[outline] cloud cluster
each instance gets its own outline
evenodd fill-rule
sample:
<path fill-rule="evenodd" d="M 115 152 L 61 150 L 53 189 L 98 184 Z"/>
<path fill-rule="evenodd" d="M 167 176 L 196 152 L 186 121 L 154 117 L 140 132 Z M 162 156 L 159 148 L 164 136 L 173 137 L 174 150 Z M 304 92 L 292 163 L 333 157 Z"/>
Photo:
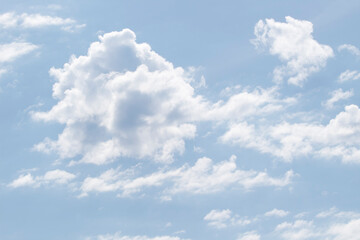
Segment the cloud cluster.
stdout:
<path fill-rule="evenodd" d="M 179 168 L 168 170 L 161 170 L 146 176 L 135 177 L 132 170 L 119 171 L 121 169 L 111 169 L 96 177 L 87 177 L 83 182 L 81 188 L 82 193 L 81 196 L 86 196 L 92 192 L 108 192 L 115 191 L 119 193 L 119 196 L 129 196 L 139 192 L 144 192 L 145 188 L 156 187 L 166 187 L 162 192 L 162 200 L 170 200 L 172 195 L 181 193 L 202 194 L 207 194 L 219 192 L 231 187 L 241 187 L 247 190 L 257 187 L 267 186 L 282 187 L 289 185 L 295 175 L 290 169 L 282 178 L 275 178 L 271 177 L 265 172 L 259 172 L 251 170 L 241 170 L 237 168 L 234 155 L 227 161 L 223 161 L 216 164 L 209 158 L 201 158 L 192 166 L 186 164 Z"/>
<path fill-rule="evenodd" d="M 283 122 L 277 125 L 263 126 L 259 126 L 245 122 L 234 124 L 230 126 L 228 131 L 221 137 L 221 142 L 235 144 L 244 147 L 256 149 L 263 153 L 267 153 L 290 162 L 294 157 L 305 156 L 310 156 L 330 158 L 334 157 L 339 158 L 345 163 L 359 163 L 360 150 L 358 147 L 360 143 L 360 111 L 358 106 L 354 105 L 349 105 L 326 125 L 311 123 L 293 123 Z"/>
<path fill-rule="evenodd" d="M 280 99 L 275 88 L 265 89 L 258 88 L 252 91 L 244 90 L 231 96 L 225 101 L 221 100 L 213 104 L 200 95 L 196 95 L 194 89 L 190 84 L 192 80 L 191 75 L 181 67 L 175 67 L 151 49 L 147 43 L 137 43 L 135 34 L 129 28 L 119 32 L 112 32 L 100 37 L 100 41 L 92 43 L 86 56 L 74 57 L 60 69 L 51 68 L 50 73 L 56 80 L 53 89 L 53 97 L 59 101 L 49 112 L 33 112 L 32 117 L 37 120 L 58 122 L 65 125 L 65 129 L 59 136 L 57 140 L 46 139 L 34 147 L 38 151 L 58 153 L 61 159 L 80 157 L 79 162 L 98 164 L 104 164 L 121 157 L 149 158 L 161 162 L 171 162 L 177 152 L 181 154 L 184 150 L 185 140 L 194 138 L 196 134 L 196 123 L 202 121 L 213 121 L 218 122 L 237 121 L 257 115 L 264 115 L 282 110 L 285 106 L 294 102 L 294 98 Z"/>
<path fill-rule="evenodd" d="M 235 214 L 230 210 L 229 209 L 221 210 L 215 209 L 210 211 L 204 218 L 205 221 L 208 222 L 208 225 L 219 229 L 231 226 L 245 226 L 259 221 L 263 221 L 264 219 L 273 218 L 271 217 L 282 218 L 288 216 L 289 212 L 284 210 L 278 209 L 274 209 L 265 213 L 261 215 L 258 215 L 254 217 L 242 216 L 237 215 L 239 214 Z"/>
<path fill-rule="evenodd" d="M 230 226 L 243 226 L 248 225 L 255 221 L 256 221 L 256 219 L 242 218 L 238 215 L 234 215 L 231 210 L 227 209 L 225 210 L 211 210 L 204 218 L 204 220 L 208 222 L 208 225 L 219 229 L 224 228 Z"/>
<path fill-rule="evenodd" d="M 341 83 L 348 81 L 356 80 L 360 79 L 360 72 L 356 71 L 357 70 L 351 71 L 352 70 L 347 70 L 343 72 L 342 72 L 339 77 L 338 80 Z"/>
<path fill-rule="evenodd" d="M 284 65 L 274 68 L 274 80 L 277 82 L 282 82 L 284 78 L 288 78 L 287 83 L 302 86 L 305 80 L 313 73 L 317 72 L 326 65 L 327 60 L 334 55 L 332 48 L 329 46 L 318 43 L 312 36 L 313 26 L 311 22 L 303 20 L 298 20 L 288 16 L 285 19 L 287 23 L 277 22 L 273 19 L 260 20 L 256 25 L 254 31 L 256 38 L 251 41 L 256 47 L 268 49 L 270 54 L 278 56 L 280 60 L 284 62 Z"/>

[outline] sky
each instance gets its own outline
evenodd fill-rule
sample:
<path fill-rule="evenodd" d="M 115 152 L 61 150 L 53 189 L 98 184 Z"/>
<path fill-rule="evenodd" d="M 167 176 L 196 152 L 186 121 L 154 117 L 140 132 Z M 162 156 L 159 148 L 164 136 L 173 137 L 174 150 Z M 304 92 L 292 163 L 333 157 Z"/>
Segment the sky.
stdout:
<path fill-rule="evenodd" d="M 268 1 L 187 1 L 166 0 L 102 1 L 39 1 L 4 0 L 0 9 L 0 239 L 19 240 L 212 240 L 218 239 L 243 240 L 360 240 L 360 192 L 360 115 L 358 91 L 360 87 L 360 40 L 356 25 L 360 20 L 360 2 L 351 0 L 345 2 L 337 0 L 299 1 L 290 0 Z"/>

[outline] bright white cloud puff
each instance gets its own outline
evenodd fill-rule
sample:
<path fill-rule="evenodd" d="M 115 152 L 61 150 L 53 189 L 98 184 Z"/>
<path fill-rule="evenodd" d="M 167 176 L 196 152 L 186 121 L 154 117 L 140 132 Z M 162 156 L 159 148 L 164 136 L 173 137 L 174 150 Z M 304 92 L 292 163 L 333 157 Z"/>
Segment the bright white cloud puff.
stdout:
<path fill-rule="evenodd" d="M 277 22 L 273 19 L 260 20 L 256 25 L 254 31 L 256 38 L 251 41 L 256 47 L 268 49 L 270 54 L 278 56 L 281 61 L 284 62 L 284 65 L 274 68 L 274 80 L 279 83 L 283 81 L 284 78 L 287 78 L 288 83 L 293 85 L 302 86 L 307 78 L 313 73 L 317 72 L 326 65 L 328 59 L 334 56 L 333 49 L 329 46 L 318 43 L 312 36 L 313 26 L 311 22 L 303 20 L 298 20 L 289 16 L 285 17 L 286 23 L 281 22 Z"/>
<path fill-rule="evenodd" d="M 126 156 L 140 158 L 151 158 L 161 162 L 171 162 L 175 153 L 182 153 L 184 149 L 184 139 L 190 139 L 195 136 L 196 126 L 192 123 L 204 110 L 205 104 L 200 96 L 195 96 L 194 90 L 189 83 L 188 75 L 181 67 L 174 68 L 172 64 L 151 50 L 150 46 L 146 43 L 138 44 L 132 31 L 126 29 L 120 32 L 112 32 L 100 37 L 100 41 L 91 44 L 87 56 L 74 57 L 61 69 L 51 69 L 50 73 L 57 81 L 53 87 L 53 97 L 59 101 L 49 112 L 36 112 L 32 114 L 34 119 L 46 121 L 56 121 L 67 126 L 56 141 L 47 139 L 34 148 L 43 151 L 55 151 L 63 158 L 71 158 L 82 154 L 81 162 L 99 164 L 110 162 L 120 156 Z"/>

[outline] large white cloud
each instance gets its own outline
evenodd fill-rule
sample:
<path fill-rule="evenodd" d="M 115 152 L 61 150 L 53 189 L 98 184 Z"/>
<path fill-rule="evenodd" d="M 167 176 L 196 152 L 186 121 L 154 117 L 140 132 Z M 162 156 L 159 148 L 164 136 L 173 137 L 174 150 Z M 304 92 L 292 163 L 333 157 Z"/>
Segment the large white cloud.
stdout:
<path fill-rule="evenodd" d="M 100 164 L 107 163 L 120 156 L 125 156 L 141 158 L 153 158 L 158 161 L 167 162 L 171 161 L 175 153 L 182 153 L 184 149 L 184 139 L 189 139 L 195 137 L 196 127 L 192 122 L 201 117 L 206 105 L 201 97 L 194 94 L 194 90 L 189 83 L 190 79 L 188 73 L 181 68 L 177 68 L 153 51 L 147 43 L 137 44 L 135 34 L 130 30 L 126 29 L 120 32 L 112 32 L 99 37 L 101 41 L 92 43 L 86 56 L 74 57 L 60 69 L 51 68 L 50 73 L 57 81 L 53 87 L 53 96 L 59 101 L 50 111 L 33 113 L 34 119 L 46 121 L 54 121 L 65 124 L 65 128 L 56 141 L 48 139 L 37 145 L 35 149 L 45 151 L 53 150 L 59 154 L 61 158 L 71 158 L 81 154 L 81 162 Z"/>
<path fill-rule="evenodd" d="M 326 65 L 327 60 L 334 55 L 331 47 L 319 43 L 312 37 L 313 27 L 311 22 L 303 20 L 298 20 L 288 16 L 285 19 L 285 23 L 281 22 L 277 22 L 273 19 L 260 20 L 256 25 L 254 32 L 256 36 L 252 41 L 255 46 L 259 48 L 263 47 L 269 50 L 270 54 L 278 56 L 280 60 L 284 62 L 284 65 L 275 68 L 274 73 L 274 80 L 277 82 L 281 82 L 285 78 L 287 78 L 288 83 L 300 86 L 302 86 L 304 82 L 311 74 L 316 72 Z"/>
<path fill-rule="evenodd" d="M 339 158 L 346 163 L 360 163 L 359 159 L 360 153 L 360 111 L 358 106 L 354 105 L 345 106 L 345 111 L 341 112 L 326 125 L 315 123 L 292 123 L 284 122 L 274 125 L 249 124 L 246 122 L 235 123 L 229 126 L 229 130 L 221 137 L 221 141 L 238 145 L 244 147 L 256 149 L 264 153 L 268 153 L 285 160 L 289 161 L 296 157 L 309 155 L 328 158 L 334 157 Z"/>
<path fill-rule="evenodd" d="M 195 94 L 194 89 L 190 84 L 192 80 L 191 74 L 180 67 L 175 67 L 151 49 L 147 43 L 137 43 L 135 34 L 129 28 L 119 32 L 112 32 L 100 37 L 100 41 L 92 43 L 86 56 L 74 57 L 60 69 L 51 68 L 50 73 L 57 80 L 53 87 L 53 97 L 59 101 L 49 112 L 34 112 L 32 115 L 34 119 L 45 121 L 55 121 L 65 125 L 64 131 L 59 135 L 57 140 L 46 139 L 35 146 L 36 150 L 47 152 L 57 152 L 61 158 L 73 158 L 80 156 L 80 162 L 99 164 L 108 163 L 119 157 L 151 158 L 163 162 L 171 162 L 176 153 L 181 154 L 184 150 L 185 140 L 194 138 L 196 133 L 196 123 L 200 121 L 209 121 L 222 122 L 242 120 L 254 116 L 264 115 L 283 110 L 286 106 L 295 102 L 295 98 L 280 99 L 276 88 L 263 89 L 259 88 L 251 91 L 245 88 L 238 92 L 230 95 L 227 100 L 222 100 L 212 104 L 201 96 Z"/>

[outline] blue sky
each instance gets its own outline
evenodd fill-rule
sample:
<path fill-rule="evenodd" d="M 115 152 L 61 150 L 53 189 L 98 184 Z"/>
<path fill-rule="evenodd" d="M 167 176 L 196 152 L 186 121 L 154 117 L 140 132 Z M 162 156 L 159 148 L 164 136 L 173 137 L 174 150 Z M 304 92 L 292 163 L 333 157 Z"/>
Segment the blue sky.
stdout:
<path fill-rule="evenodd" d="M 358 240 L 360 235 L 360 195 L 357 190 L 360 180 L 360 115 L 358 91 L 360 87 L 360 42 L 356 24 L 359 20 L 360 2 L 354 1 L 244 1 L 28 1 L 3 1 L 0 7 L 0 145 L 0 239 L 32 240 L 53 239 L 96 240 L 182 240 L 187 239 L 286 240 Z"/>

